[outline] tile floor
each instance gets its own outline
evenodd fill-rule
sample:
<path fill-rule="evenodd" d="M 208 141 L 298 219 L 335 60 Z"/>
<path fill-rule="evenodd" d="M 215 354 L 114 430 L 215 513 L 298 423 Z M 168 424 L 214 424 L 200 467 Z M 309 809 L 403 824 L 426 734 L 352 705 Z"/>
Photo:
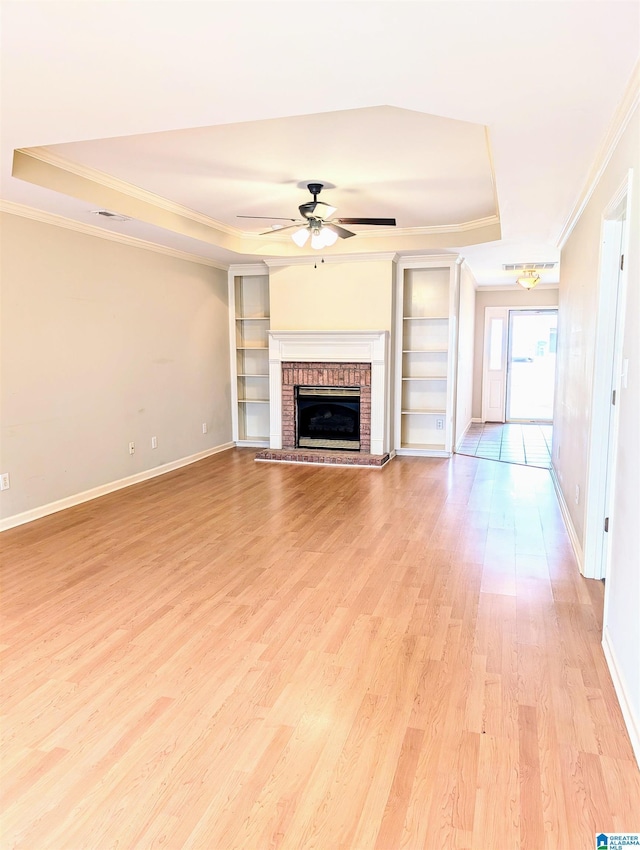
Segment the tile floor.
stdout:
<path fill-rule="evenodd" d="M 472 423 L 465 435 L 461 444 L 457 451 L 461 454 L 468 455 L 518 464 L 549 468 L 551 464 L 552 425 L 509 423 L 505 424 L 491 423 Z"/>

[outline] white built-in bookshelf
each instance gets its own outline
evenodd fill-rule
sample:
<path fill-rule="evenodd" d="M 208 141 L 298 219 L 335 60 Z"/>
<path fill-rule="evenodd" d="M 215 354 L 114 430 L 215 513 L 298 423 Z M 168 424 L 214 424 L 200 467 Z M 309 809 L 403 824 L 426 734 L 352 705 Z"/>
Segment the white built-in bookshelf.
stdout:
<path fill-rule="evenodd" d="M 453 426 L 453 398 L 455 365 L 457 284 L 458 268 L 455 256 L 439 258 L 415 258 L 399 264 L 397 287 L 398 323 L 396 329 L 396 383 L 395 440 L 397 454 L 422 454 L 444 456 L 451 454 Z"/>
<path fill-rule="evenodd" d="M 252 445 L 268 445 L 269 436 L 269 369 L 267 332 L 270 328 L 269 305 L 269 276 L 259 268 L 243 267 L 231 267 L 229 277 L 230 314 L 234 323 L 231 329 L 232 349 L 232 380 L 234 440 L 238 443 Z"/>

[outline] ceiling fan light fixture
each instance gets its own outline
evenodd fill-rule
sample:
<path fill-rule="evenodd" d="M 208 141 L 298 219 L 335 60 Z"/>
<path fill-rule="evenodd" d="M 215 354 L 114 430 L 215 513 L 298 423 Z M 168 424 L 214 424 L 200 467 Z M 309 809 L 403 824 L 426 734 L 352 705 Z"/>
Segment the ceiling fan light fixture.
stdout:
<path fill-rule="evenodd" d="M 338 234 L 334 231 L 328 227 L 324 227 L 321 232 L 323 237 L 325 247 L 329 247 L 335 244 L 338 238 Z"/>
<path fill-rule="evenodd" d="M 525 270 L 517 279 L 517 284 L 528 291 L 532 289 L 540 282 L 540 275 L 535 270 L 529 269 L 531 270 Z"/>
<path fill-rule="evenodd" d="M 316 250 L 332 246 L 337 240 L 338 234 L 330 228 L 321 226 L 317 227 L 310 227 L 311 235 L 311 247 Z"/>
<path fill-rule="evenodd" d="M 310 229 L 306 226 L 297 230 L 292 234 L 292 238 L 295 243 L 298 247 L 304 247 L 309 237 L 310 233 Z"/>

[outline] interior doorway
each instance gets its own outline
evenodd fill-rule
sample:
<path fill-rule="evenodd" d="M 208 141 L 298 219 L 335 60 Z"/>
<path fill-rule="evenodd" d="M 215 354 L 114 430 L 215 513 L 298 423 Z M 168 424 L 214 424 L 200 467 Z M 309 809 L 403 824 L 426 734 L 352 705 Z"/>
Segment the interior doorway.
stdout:
<path fill-rule="evenodd" d="M 506 422 L 552 422 L 553 415 L 557 336 L 557 309 L 524 309 L 520 310 L 509 310 L 506 397 Z"/>

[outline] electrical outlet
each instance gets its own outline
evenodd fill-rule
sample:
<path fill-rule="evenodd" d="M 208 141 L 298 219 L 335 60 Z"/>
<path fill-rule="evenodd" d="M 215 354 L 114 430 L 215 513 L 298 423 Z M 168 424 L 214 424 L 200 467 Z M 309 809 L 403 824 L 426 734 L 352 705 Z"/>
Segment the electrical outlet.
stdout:
<path fill-rule="evenodd" d="M 443 430 L 444 428 L 444 419 L 442 418 L 437 418 L 436 421 L 436 429 L 439 430 Z"/>
<path fill-rule="evenodd" d="M 157 449 L 158 443 L 157 438 L 156 436 L 152 436 L 151 441 L 151 448 L 153 449 Z"/>
<path fill-rule="evenodd" d="M 575 485 L 575 495 L 574 500 L 576 505 L 578 505 L 580 501 L 580 489 L 579 485 Z"/>
<path fill-rule="evenodd" d="M 207 434 L 208 431 L 207 424 L 205 421 L 203 424 L 202 422 L 202 434 Z"/>
<path fill-rule="evenodd" d="M 130 443 L 129 441 L 129 454 L 132 455 L 135 453 L 135 444 L 132 440 Z"/>
<path fill-rule="evenodd" d="M 0 490 L 5 490 L 10 489 L 10 478 L 9 473 L 2 473 L 0 476 Z"/>

